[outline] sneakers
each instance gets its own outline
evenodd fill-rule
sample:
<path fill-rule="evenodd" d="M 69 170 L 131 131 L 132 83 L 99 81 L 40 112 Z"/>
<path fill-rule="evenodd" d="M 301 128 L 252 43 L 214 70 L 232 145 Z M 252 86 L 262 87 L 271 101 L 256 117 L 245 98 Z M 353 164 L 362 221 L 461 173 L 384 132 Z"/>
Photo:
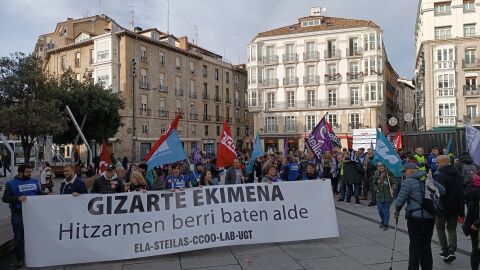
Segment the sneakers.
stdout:
<path fill-rule="evenodd" d="M 387 231 L 389 228 L 389 226 L 388 225 L 384 225 L 383 230 L 383 231 Z"/>
<path fill-rule="evenodd" d="M 345 200 L 341 198 L 340 198 L 336 200 L 340 202 L 343 201 Z"/>
<path fill-rule="evenodd" d="M 447 254 L 445 258 L 444 257 L 444 262 L 450 263 L 454 261 L 456 259 L 455 252 L 452 250 L 450 250 Z"/>
<path fill-rule="evenodd" d="M 22 260 L 17 260 L 15 264 L 15 268 L 22 268 L 24 265 L 24 261 Z"/>
<path fill-rule="evenodd" d="M 355 203 L 355 206 L 362 206 L 362 204 L 360 203 Z"/>
<path fill-rule="evenodd" d="M 384 224 L 382 223 L 380 223 L 379 228 L 383 228 L 384 226 Z"/>
<path fill-rule="evenodd" d="M 444 251 L 441 252 L 437 254 L 444 260 L 447 258 L 448 254 L 448 252 Z"/>
<path fill-rule="evenodd" d="M 368 205 L 369 207 L 372 206 L 376 206 L 376 203 L 370 202 Z"/>

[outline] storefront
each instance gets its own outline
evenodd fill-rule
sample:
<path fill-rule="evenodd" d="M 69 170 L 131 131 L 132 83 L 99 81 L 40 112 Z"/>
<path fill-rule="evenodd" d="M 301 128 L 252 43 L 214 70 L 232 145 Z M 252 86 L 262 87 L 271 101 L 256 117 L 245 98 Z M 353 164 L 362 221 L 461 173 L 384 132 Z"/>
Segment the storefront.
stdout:
<path fill-rule="evenodd" d="M 279 151 L 279 147 L 278 140 L 277 138 L 264 138 L 264 151 L 267 152 L 272 152 Z"/>

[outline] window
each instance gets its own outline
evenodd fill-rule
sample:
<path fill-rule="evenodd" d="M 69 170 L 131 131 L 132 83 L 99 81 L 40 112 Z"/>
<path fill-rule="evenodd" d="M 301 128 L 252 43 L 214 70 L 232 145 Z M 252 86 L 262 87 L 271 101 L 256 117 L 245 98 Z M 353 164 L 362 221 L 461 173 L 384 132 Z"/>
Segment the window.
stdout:
<path fill-rule="evenodd" d="M 102 62 L 108 60 L 109 60 L 110 56 L 109 53 L 110 55 L 110 42 L 108 41 L 105 41 L 101 42 L 97 43 L 99 44 L 95 44 L 96 54 L 96 62 Z"/>
<path fill-rule="evenodd" d="M 287 67 L 286 70 L 286 78 L 289 79 L 294 78 L 295 76 L 295 71 L 293 67 Z"/>
<path fill-rule="evenodd" d="M 147 95 L 142 95 L 141 100 L 142 104 L 141 105 L 141 109 L 142 115 L 146 115 L 147 111 L 148 97 Z"/>
<path fill-rule="evenodd" d="M 206 83 L 204 83 L 204 92 L 203 90 L 204 94 L 204 98 L 207 98 L 208 96 L 208 84 Z"/>
<path fill-rule="evenodd" d="M 238 75 L 234 75 L 234 84 L 238 84 L 239 82 L 239 76 Z"/>
<path fill-rule="evenodd" d="M 337 104 L 337 93 L 336 89 L 329 89 L 328 92 L 328 102 L 329 106 L 336 106 Z"/>
<path fill-rule="evenodd" d="M 351 130 L 355 129 L 359 129 L 360 127 L 360 114 L 356 113 L 353 113 L 349 115 L 349 127 Z"/>
<path fill-rule="evenodd" d="M 76 53 L 75 62 L 75 67 L 80 67 L 80 61 L 81 53 L 79 52 Z"/>
<path fill-rule="evenodd" d="M 286 116 L 285 119 L 285 132 L 296 132 L 297 130 L 297 117 L 295 116 Z"/>
<path fill-rule="evenodd" d="M 275 107 L 275 94 L 274 92 L 270 92 L 268 93 L 267 94 L 267 109 L 274 109 Z"/>
<path fill-rule="evenodd" d="M 438 90 L 437 91 L 437 96 L 453 96 L 454 94 L 454 89 L 455 85 L 454 80 L 454 75 L 452 74 L 443 74 L 437 76 L 437 86 Z"/>
<path fill-rule="evenodd" d="M 226 83 L 229 83 L 230 81 L 230 79 L 229 72 L 226 72 Z"/>
<path fill-rule="evenodd" d="M 349 71 L 350 75 L 357 76 L 358 76 L 359 70 L 359 66 L 358 62 L 350 62 L 349 65 Z"/>
<path fill-rule="evenodd" d="M 209 127 L 210 126 L 206 125 L 204 127 L 204 134 L 207 138 L 209 135 Z"/>
<path fill-rule="evenodd" d="M 101 85 L 105 88 L 109 86 L 109 75 L 98 75 L 97 78 L 97 83 Z"/>
<path fill-rule="evenodd" d="M 305 47 L 305 51 L 308 53 L 313 53 L 315 50 L 315 42 L 311 41 L 312 42 L 306 42 Z"/>
<path fill-rule="evenodd" d="M 451 4 L 450 2 L 447 2 L 443 3 L 436 3 L 434 6 L 434 12 L 435 16 L 440 15 L 447 15 L 451 14 Z"/>
<path fill-rule="evenodd" d="M 357 37 L 351 37 L 350 39 L 349 37 L 349 42 L 348 55 L 350 56 L 354 56 L 359 54 L 359 42 Z"/>
<path fill-rule="evenodd" d="M 215 86 L 215 99 L 218 101 L 220 101 L 220 99 L 219 86 Z"/>
<path fill-rule="evenodd" d="M 141 59 L 142 61 L 146 61 L 147 59 L 147 48 L 145 47 L 141 47 Z"/>
<path fill-rule="evenodd" d="M 438 118 L 438 124 L 441 125 L 449 125 L 454 124 L 456 123 L 455 119 L 456 113 L 456 108 L 455 103 L 440 103 L 442 104 L 438 104 L 438 109 L 437 114 Z"/>
<path fill-rule="evenodd" d="M 377 84 L 375 83 L 371 83 L 370 86 L 369 93 L 370 95 L 369 100 L 372 101 L 376 101 L 377 99 Z"/>
<path fill-rule="evenodd" d="M 208 66 L 204 65 L 202 67 L 202 76 L 206 78 L 207 78 L 207 67 Z"/>
<path fill-rule="evenodd" d="M 194 63 L 192 62 L 190 62 L 189 67 L 190 65 L 190 70 L 191 74 L 192 74 L 196 73 L 194 71 Z"/>
<path fill-rule="evenodd" d="M 320 20 L 316 19 L 318 20 L 313 20 L 303 21 L 302 23 L 302 27 L 315 26 L 320 25 Z"/>
<path fill-rule="evenodd" d="M 326 73 L 330 76 L 333 76 L 337 74 L 337 65 L 335 64 L 328 64 L 327 67 L 327 72 L 329 73 Z"/>
<path fill-rule="evenodd" d="M 338 115 L 334 114 L 328 114 L 327 120 L 331 127 L 333 128 L 338 127 Z"/>
<path fill-rule="evenodd" d="M 194 123 L 192 126 L 192 134 L 195 135 L 196 135 L 196 126 Z"/>
<path fill-rule="evenodd" d="M 475 49 L 468 49 L 466 50 L 465 51 L 465 64 L 474 64 L 475 62 L 476 55 L 475 55 L 476 53 Z"/>
<path fill-rule="evenodd" d="M 316 91 L 314 90 L 307 90 L 307 107 L 316 107 Z"/>
<path fill-rule="evenodd" d="M 159 106 L 160 116 L 165 116 L 166 112 L 165 114 L 165 100 L 164 98 L 160 98 Z"/>
<path fill-rule="evenodd" d="M 175 80 L 175 94 L 178 95 L 182 95 L 181 83 L 181 79 L 180 77 L 176 77 Z"/>
<path fill-rule="evenodd" d="M 176 57 L 176 62 L 175 60 L 176 65 L 176 69 L 178 72 L 181 68 L 181 61 L 179 57 Z"/>
<path fill-rule="evenodd" d="M 445 48 L 441 49 L 437 49 L 436 68 L 439 69 L 453 69 L 454 67 L 454 49 L 452 48 Z"/>
<path fill-rule="evenodd" d="M 476 35 L 475 32 L 475 28 L 476 24 L 464 24 L 464 28 L 463 26 L 464 32 L 464 37 L 471 37 Z"/>
<path fill-rule="evenodd" d="M 178 99 L 176 102 L 176 113 L 179 113 L 181 110 L 181 103 Z"/>
<path fill-rule="evenodd" d="M 472 119 L 477 117 L 477 106 L 475 105 L 467 105 L 467 116 Z"/>
<path fill-rule="evenodd" d="M 195 88 L 195 82 L 196 81 L 192 80 L 190 82 L 190 97 L 196 97 Z"/>
<path fill-rule="evenodd" d="M 251 91 L 250 94 L 251 92 L 250 97 L 250 103 L 249 101 L 250 106 L 256 107 L 257 105 L 257 92 L 255 91 Z"/>
<path fill-rule="evenodd" d="M 451 37 L 451 26 L 448 26 L 444 27 L 435 27 L 435 39 L 447 39 Z"/>
<path fill-rule="evenodd" d="M 312 131 L 314 127 L 315 127 L 317 123 L 316 119 L 316 115 L 307 115 L 305 118 L 305 127 L 307 132 L 308 132 Z"/>
<path fill-rule="evenodd" d="M 160 128 L 160 130 L 161 134 L 165 134 L 165 133 L 169 127 L 167 126 L 169 125 L 166 125 L 162 124 Z"/>
<path fill-rule="evenodd" d="M 276 132 L 277 130 L 277 118 L 273 116 L 270 116 L 265 118 L 265 131 L 268 132 Z"/>
<path fill-rule="evenodd" d="M 95 62 L 95 58 L 94 60 L 95 56 L 94 51 L 93 49 L 90 49 L 90 64 L 93 64 Z"/>
<path fill-rule="evenodd" d="M 217 80 L 218 82 L 219 78 L 219 70 L 217 69 L 215 69 L 214 76 L 215 80 Z"/>
<path fill-rule="evenodd" d="M 144 134 L 148 134 L 148 124 L 143 124 L 142 129 L 142 133 Z"/>
<path fill-rule="evenodd" d="M 61 59 L 61 66 L 62 70 L 65 70 L 66 68 L 66 56 L 62 56 Z"/>
<path fill-rule="evenodd" d="M 359 88 L 357 87 L 354 87 L 350 88 L 350 105 L 358 105 L 360 104 L 359 95 Z"/>
<path fill-rule="evenodd" d="M 287 103 L 287 108 L 294 108 L 295 106 L 295 92 L 293 91 L 287 91 L 286 93 L 287 99 L 286 97 Z"/>
<path fill-rule="evenodd" d="M 146 88 L 148 87 L 147 74 L 147 70 L 145 69 L 141 69 L 141 88 Z"/>
<path fill-rule="evenodd" d="M 292 43 L 288 44 L 286 44 L 286 53 L 287 57 L 292 56 L 294 53 L 294 44 Z"/>
<path fill-rule="evenodd" d="M 476 84 L 477 78 L 478 77 L 466 77 L 465 80 L 466 84 L 465 89 L 468 90 L 476 90 L 477 88 Z"/>
<path fill-rule="evenodd" d="M 250 61 L 257 61 L 257 47 L 256 45 L 252 45 L 250 48 Z"/>
<path fill-rule="evenodd" d="M 370 33 L 369 36 L 369 40 L 368 47 L 369 45 L 369 50 L 376 50 L 376 33 Z"/>
<path fill-rule="evenodd" d="M 160 64 L 161 66 L 165 66 L 166 58 L 165 59 L 165 54 L 164 52 L 160 52 Z"/>
<path fill-rule="evenodd" d="M 216 126 L 216 132 L 217 136 L 220 136 L 221 129 L 220 126 Z"/>
<path fill-rule="evenodd" d="M 167 90 L 166 89 L 165 78 L 165 74 L 161 73 L 160 74 L 160 84 L 159 86 L 161 91 Z"/>
<path fill-rule="evenodd" d="M 463 3 L 463 12 L 466 13 L 475 12 L 475 1 L 473 0 L 464 0 Z"/>
<path fill-rule="evenodd" d="M 331 40 L 327 41 L 327 54 L 326 58 L 333 58 L 338 57 L 336 50 L 336 40 Z"/>
<path fill-rule="evenodd" d="M 75 76 L 76 80 L 79 81 L 81 80 L 81 77 L 79 73 L 76 73 Z"/>

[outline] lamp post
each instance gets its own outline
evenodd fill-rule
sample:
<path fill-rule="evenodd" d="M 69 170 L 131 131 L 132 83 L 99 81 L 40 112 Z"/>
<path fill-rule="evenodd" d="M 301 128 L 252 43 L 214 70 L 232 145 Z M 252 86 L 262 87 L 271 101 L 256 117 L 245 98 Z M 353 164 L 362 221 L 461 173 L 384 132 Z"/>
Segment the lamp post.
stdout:
<path fill-rule="evenodd" d="M 136 110 L 135 89 L 136 66 L 136 62 L 134 58 L 132 58 L 132 109 L 132 162 L 136 162 L 136 114 L 135 116 Z"/>

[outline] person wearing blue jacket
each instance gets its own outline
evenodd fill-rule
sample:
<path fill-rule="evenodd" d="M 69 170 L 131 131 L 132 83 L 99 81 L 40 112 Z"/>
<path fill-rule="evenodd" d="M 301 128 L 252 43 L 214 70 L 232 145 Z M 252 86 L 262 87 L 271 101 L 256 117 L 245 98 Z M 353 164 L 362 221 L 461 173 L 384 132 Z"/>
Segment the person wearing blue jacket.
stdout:
<path fill-rule="evenodd" d="M 75 166 L 72 164 L 67 164 L 69 165 L 65 165 L 63 170 L 65 178 L 62 182 L 60 188 L 60 194 L 72 194 L 73 196 L 77 196 L 81 194 L 85 194 L 88 193 L 87 189 L 83 180 L 75 174 Z"/>
<path fill-rule="evenodd" d="M 437 170 L 436 159 L 437 159 L 439 155 L 439 151 L 438 147 L 434 147 L 433 146 L 432 151 L 427 158 L 427 163 L 429 167 L 432 172 L 432 176 Z"/>
<path fill-rule="evenodd" d="M 409 255 L 408 270 L 419 269 L 420 264 L 423 270 L 427 270 L 432 269 L 433 263 L 431 248 L 431 240 L 433 233 L 435 221 L 435 216 L 423 209 L 422 204 L 424 195 L 425 181 L 428 177 L 426 171 L 419 171 L 419 167 L 414 163 L 409 162 L 404 166 L 406 179 L 402 183 L 401 188 L 395 201 L 395 208 L 394 217 L 398 220 L 399 213 L 404 204 L 407 203 L 406 212 L 407 225 L 410 243 L 409 244 Z M 444 187 L 434 180 L 434 184 L 438 189 L 441 195 L 445 193 Z"/>
<path fill-rule="evenodd" d="M 299 180 L 301 174 L 300 173 L 300 166 L 297 159 L 296 158 L 288 157 L 287 159 L 287 163 L 284 165 L 283 170 L 282 177 L 284 181 L 295 181 Z"/>
<path fill-rule="evenodd" d="M 15 267 L 19 268 L 23 266 L 24 256 L 24 232 L 22 212 L 22 202 L 25 202 L 29 196 L 42 195 L 47 195 L 41 191 L 41 187 L 39 181 L 36 179 L 31 178 L 32 168 L 30 165 L 25 164 L 18 167 L 18 175 L 6 183 L 2 201 L 9 204 L 11 212 L 11 222 L 14 234 L 14 252 L 16 259 Z"/>

